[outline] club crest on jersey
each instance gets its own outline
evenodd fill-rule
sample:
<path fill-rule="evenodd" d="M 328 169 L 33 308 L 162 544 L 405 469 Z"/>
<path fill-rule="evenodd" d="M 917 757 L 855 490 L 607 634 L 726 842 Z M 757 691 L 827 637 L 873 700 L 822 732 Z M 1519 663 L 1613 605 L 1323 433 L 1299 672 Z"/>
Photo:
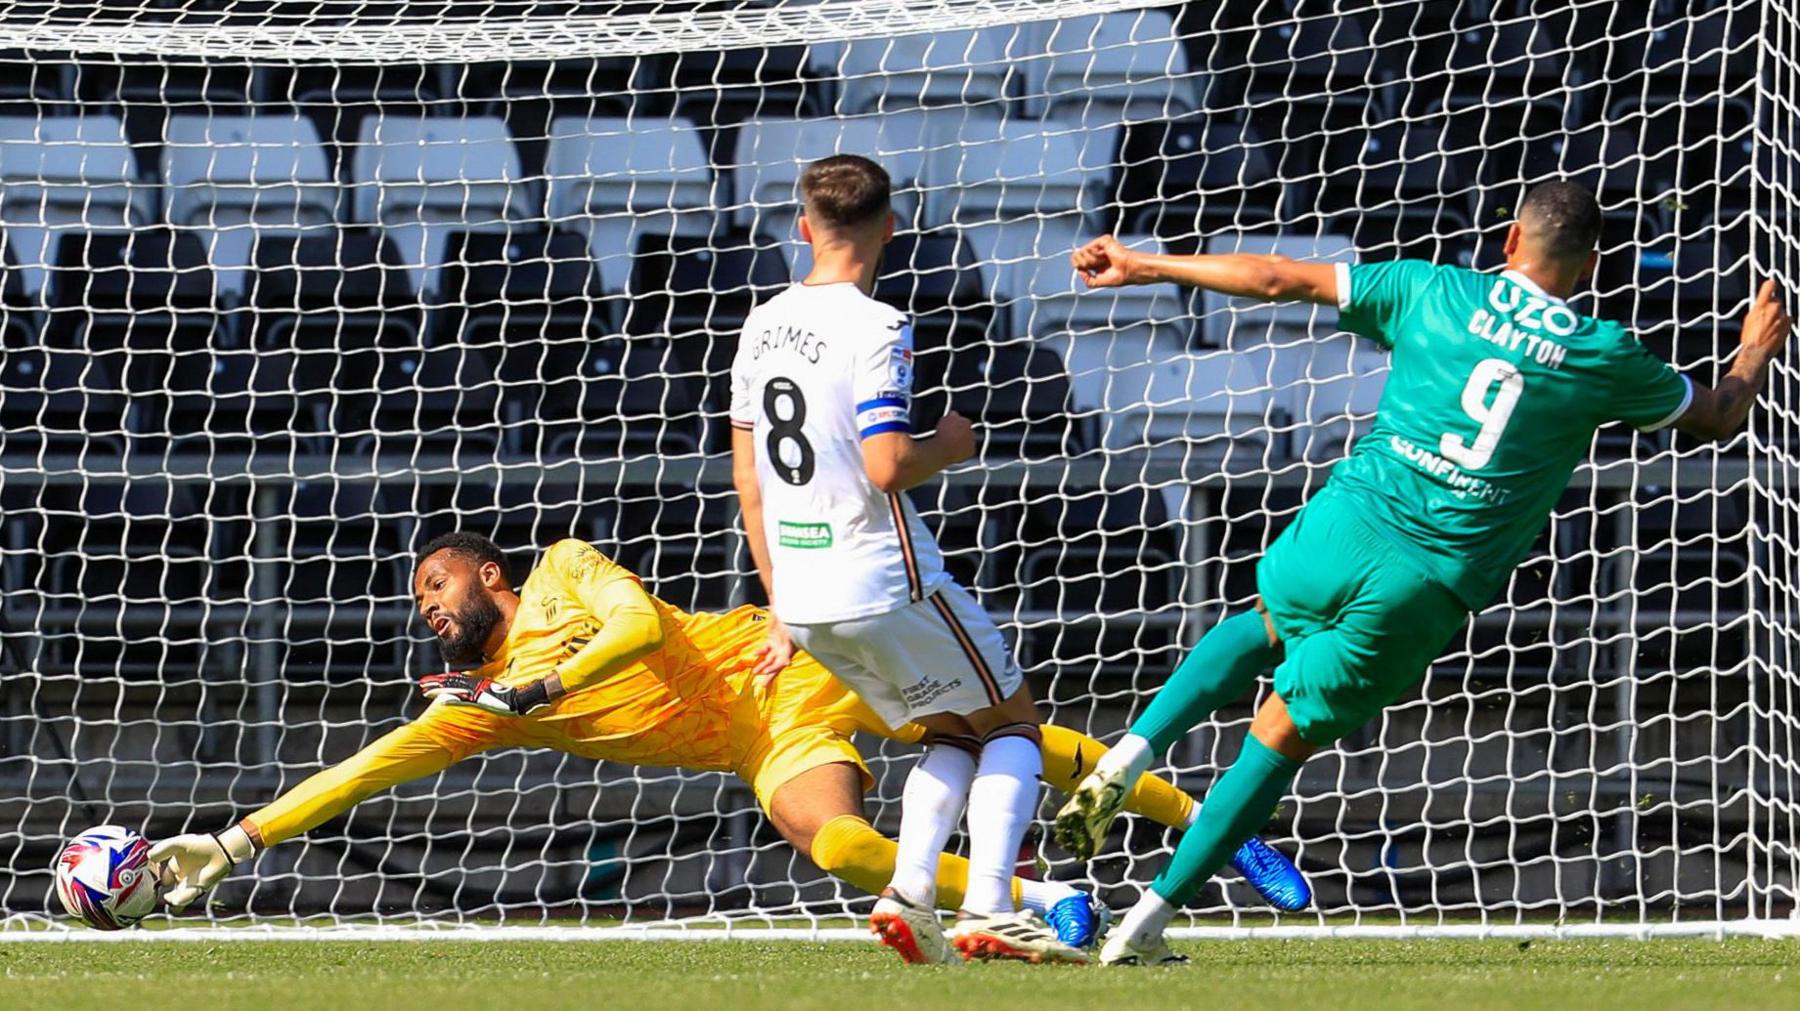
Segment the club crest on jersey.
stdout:
<path fill-rule="evenodd" d="M 895 391 L 905 391 L 911 388 L 913 377 L 913 351 L 908 347 L 894 347 L 890 352 L 888 375 L 889 384 Z"/>

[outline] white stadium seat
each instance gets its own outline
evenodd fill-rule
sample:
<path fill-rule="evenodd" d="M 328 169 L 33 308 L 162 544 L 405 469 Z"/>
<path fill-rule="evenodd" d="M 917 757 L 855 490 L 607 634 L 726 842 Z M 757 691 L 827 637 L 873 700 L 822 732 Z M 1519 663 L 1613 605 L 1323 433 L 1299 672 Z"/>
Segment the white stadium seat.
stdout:
<path fill-rule="evenodd" d="M 312 120 L 296 115 L 221 116 L 189 115 L 171 117 L 161 159 L 167 223 L 197 232 L 218 275 L 221 292 L 240 293 L 256 237 L 334 225 L 339 192 Z"/>
<path fill-rule="evenodd" d="M 383 226 L 412 276 L 417 290 L 428 290 L 444 257 L 448 235 L 454 231 L 507 231 L 514 223 L 536 216 L 517 152 L 504 121 L 496 117 L 434 118 L 380 115 L 363 119 L 354 160 L 354 215 L 356 220 Z"/>
<path fill-rule="evenodd" d="M 852 40 L 835 46 L 814 46 L 810 58 L 817 69 L 842 75 L 835 112 L 844 115 L 909 108 L 955 105 L 998 118 L 1004 114 L 1011 63 L 1028 49 L 1024 29 L 1008 27 Z"/>
<path fill-rule="evenodd" d="M 1189 73 L 1188 61 L 1171 17 L 1161 10 L 1142 10 L 1070 18 L 1035 25 L 1043 55 L 1027 62 L 1028 104 L 1033 114 L 1098 124 L 1117 124 L 1123 119 L 1141 120 L 1163 119 L 1198 108 L 1200 89 Z"/>
<path fill-rule="evenodd" d="M 555 223 L 585 234 L 598 265 L 605 290 L 624 292 L 630 275 L 632 255 L 641 237 L 653 235 L 705 235 L 711 233 L 725 199 L 719 179 L 715 176 L 699 131 L 687 120 L 642 121 L 629 119 L 568 117 L 553 121 L 547 158 L 549 213 Z"/>
<path fill-rule="evenodd" d="M 84 116 L 70 117 L 0 117 L 0 222 L 18 265 L 25 293 L 40 293 L 60 233 L 72 230 L 121 230 L 148 225 L 154 218 L 153 189 L 138 182 L 134 158 L 121 121 L 113 116 Z"/>
<path fill-rule="evenodd" d="M 1185 345 L 1192 330 L 1188 295 L 1174 284 L 1139 285 L 1104 289 L 1088 289 L 1069 263 L 1072 248 L 1049 250 L 1013 265 L 1012 278 L 1017 287 L 1012 305 L 1014 333 L 1052 342 L 1074 373 L 1078 361 L 1090 360 L 1095 348 L 1106 354 L 1105 344 L 1138 347 L 1151 340 L 1150 333 L 1167 334 L 1167 340 L 1177 346 Z M 1164 252 L 1161 242 L 1152 236 L 1120 236 L 1120 240 L 1129 247 L 1152 253 Z M 1146 332 L 1142 340 L 1132 335 L 1139 331 Z"/>
<path fill-rule="evenodd" d="M 1109 146 L 1110 140 L 1092 140 L 1093 132 L 1066 124 L 1050 121 L 971 124 L 955 142 L 934 147 L 925 165 L 926 217 L 929 222 L 956 225 L 980 261 L 991 263 L 997 297 L 1011 304 L 1031 281 L 1015 277 L 1017 267 L 1059 254 L 1065 255 L 1088 234 L 1088 216 L 1103 203 L 1102 189 L 1110 171 L 1106 160 L 1085 153 Z"/>
<path fill-rule="evenodd" d="M 807 163 L 836 154 L 861 154 L 878 162 L 888 172 L 893 188 L 893 206 L 901 231 L 916 227 L 920 214 L 920 188 L 925 158 L 932 145 L 931 119 L 917 110 L 845 119 L 752 119 L 740 126 L 733 162 L 735 182 L 734 221 L 779 244 L 798 278 L 811 261 L 798 235 L 799 181 Z"/>

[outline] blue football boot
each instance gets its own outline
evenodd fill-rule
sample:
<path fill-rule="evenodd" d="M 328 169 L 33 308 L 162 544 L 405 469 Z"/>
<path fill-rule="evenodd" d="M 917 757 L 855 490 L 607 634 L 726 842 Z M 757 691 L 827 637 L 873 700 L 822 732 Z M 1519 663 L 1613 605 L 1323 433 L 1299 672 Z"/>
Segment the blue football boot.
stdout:
<path fill-rule="evenodd" d="M 1096 944 L 1110 923 L 1112 915 L 1110 909 L 1085 893 L 1077 893 L 1056 902 L 1045 915 L 1045 920 L 1054 930 L 1061 941 L 1075 948 L 1090 948 Z"/>
<path fill-rule="evenodd" d="M 1252 836 L 1237 852 L 1231 863 L 1266 901 L 1281 911 L 1296 912 L 1306 908 L 1312 902 L 1312 892 L 1304 875 L 1288 858 L 1256 836 Z"/>

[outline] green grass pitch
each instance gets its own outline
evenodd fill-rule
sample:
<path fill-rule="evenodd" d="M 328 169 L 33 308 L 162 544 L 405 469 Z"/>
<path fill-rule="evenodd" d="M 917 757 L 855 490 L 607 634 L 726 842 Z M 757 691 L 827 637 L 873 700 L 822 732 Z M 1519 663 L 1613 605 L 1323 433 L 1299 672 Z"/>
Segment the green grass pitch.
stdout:
<path fill-rule="evenodd" d="M 961 1007 L 990 1011 L 1146 1011 L 1167 1008 L 1553 1009 L 1557 1011 L 1654 1011 L 1666 1008 L 1800 1009 L 1800 943 L 1762 940 L 1394 941 L 1329 940 L 1177 943 L 1195 961 L 1184 967 L 1136 970 L 1006 964 L 911 969 L 871 944 L 720 941 L 694 942 L 255 942 L 152 944 L 0 944 L 0 1008 L 206 1011 L 217 1008 L 447 1011 L 498 1009 L 513 1011 L 694 1008 L 715 1011 Z"/>

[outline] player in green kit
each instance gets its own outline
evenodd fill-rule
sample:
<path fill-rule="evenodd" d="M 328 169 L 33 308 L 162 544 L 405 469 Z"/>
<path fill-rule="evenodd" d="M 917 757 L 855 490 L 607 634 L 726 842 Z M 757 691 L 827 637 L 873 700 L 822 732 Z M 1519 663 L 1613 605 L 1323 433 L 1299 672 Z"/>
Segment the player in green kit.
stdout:
<path fill-rule="evenodd" d="M 1592 193 L 1574 183 L 1551 181 L 1529 193 L 1506 240 L 1507 269 L 1494 274 L 1416 261 L 1333 266 L 1258 255 L 1157 256 L 1132 252 L 1107 236 L 1076 250 L 1072 262 L 1091 288 L 1174 281 L 1231 295 L 1337 305 L 1342 327 L 1391 350 L 1392 367 L 1374 423 L 1258 564 L 1258 606 L 1215 625 L 1187 656 L 1128 733 L 1084 780 L 1056 820 L 1056 838 L 1078 857 L 1095 853 L 1136 774 L 1220 706 L 1244 695 L 1259 674 L 1274 669 L 1274 691 L 1257 711 L 1239 758 L 1214 783 L 1169 863 L 1105 943 L 1100 961 L 1112 965 L 1176 962 L 1162 935 L 1169 920 L 1264 822 L 1310 754 L 1362 725 L 1413 687 L 1472 612 L 1486 606 L 1527 551 L 1599 427 L 1617 421 L 1648 431 L 1670 425 L 1700 438 L 1722 439 L 1739 430 L 1791 325 L 1769 281 L 1750 305 L 1732 368 L 1716 389 L 1692 382 L 1650 353 L 1622 325 L 1578 315 L 1564 301 L 1593 270 L 1602 215 Z"/>

